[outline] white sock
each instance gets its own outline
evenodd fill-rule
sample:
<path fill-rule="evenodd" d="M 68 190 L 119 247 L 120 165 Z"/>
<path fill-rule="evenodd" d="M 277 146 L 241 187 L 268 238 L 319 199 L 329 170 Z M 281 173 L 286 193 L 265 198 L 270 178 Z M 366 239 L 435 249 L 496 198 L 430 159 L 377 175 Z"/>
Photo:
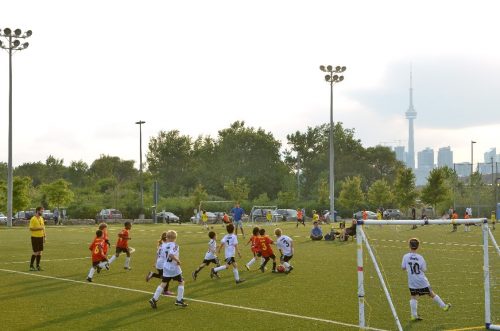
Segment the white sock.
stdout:
<path fill-rule="evenodd" d="M 416 317 L 418 316 L 417 311 L 418 301 L 415 299 L 411 299 L 410 302 L 411 311 L 411 315 L 412 317 Z"/>
<path fill-rule="evenodd" d="M 130 259 L 130 257 L 126 257 L 125 260 L 125 265 L 124 265 L 127 269 L 129 266 L 131 257 Z"/>
<path fill-rule="evenodd" d="M 164 289 L 161 285 L 159 285 L 156 290 L 153 296 L 153 298 L 155 301 L 159 300 L 159 298 Z"/>
<path fill-rule="evenodd" d="M 106 265 L 107 262 L 100 262 L 98 266 L 102 269 L 105 269 Z"/>
<path fill-rule="evenodd" d="M 291 265 L 287 262 L 283 262 L 283 264 L 288 270 L 290 266 Z"/>
<path fill-rule="evenodd" d="M 239 279 L 239 274 L 238 269 L 234 268 L 236 269 L 233 269 L 233 271 L 234 277 L 236 281 L 239 281 L 240 277 Z"/>
<path fill-rule="evenodd" d="M 442 308 L 446 306 L 446 305 L 441 298 L 437 295 L 435 295 L 436 296 L 432 299 Z"/>
<path fill-rule="evenodd" d="M 95 272 L 95 268 L 93 267 L 92 266 L 89 272 L 88 277 L 89 278 L 93 278 L 93 276 Z"/>
<path fill-rule="evenodd" d="M 183 299 L 184 289 L 184 285 L 179 285 L 177 291 L 178 289 L 177 297 L 177 301 L 181 301 Z"/>
<path fill-rule="evenodd" d="M 249 267 L 255 263 L 256 259 L 255 257 L 251 259 L 246 265 Z"/>
<path fill-rule="evenodd" d="M 226 269 L 226 265 L 225 265 L 218 267 L 214 268 L 214 271 L 217 272 L 221 271 L 222 270 Z"/>
<path fill-rule="evenodd" d="M 116 255 L 114 255 L 109 259 L 108 263 L 111 264 L 115 259 L 116 261 Z"/>
<path fill-rule="evenodd" d="M 262 256 L 261 259 L 261 266 L 265 261 L 265 260 Z"/>

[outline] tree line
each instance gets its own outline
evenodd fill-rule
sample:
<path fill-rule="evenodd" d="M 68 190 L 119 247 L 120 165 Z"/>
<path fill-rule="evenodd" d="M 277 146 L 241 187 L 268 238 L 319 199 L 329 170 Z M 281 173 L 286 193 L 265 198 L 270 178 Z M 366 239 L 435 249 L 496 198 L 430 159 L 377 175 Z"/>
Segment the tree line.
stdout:
<path fill-rule="evenodd" d="M 285 146 L 264 129 L 246 126 L 244 121 L 236 121 L 226 128 L 219 130 L 216 137 L 204 136 L 192 137 L 182 134 L 177 130 L 161 131 L 149 140 L 143 174 L 145 210 L 141 211 L 139 174 L 133 160 L 123 160 L 117 156 L 102 155 L 89 165 L 82 161 L 73 161 L 66 167 L 63 160 L 50 155 L 45 162 L 24 163 L 14 169 L 14 212 L 41 204 L 46 208 L 65 207 L 72 218 L 93 218 L 101 208 L 115 208 L 121 210 L 125 217 L 133 218 L 143 212 L 149 214 L 153 205 L 153 182 L 159 183 L 159 197 L 158 210 L 170 210 L 185 218 L 191 216 L 201 200 L 224 200 L 239 201 L 248 209 L 253 205 L 277 205 L 283 208 L 300 208 L 323 210 L 329 209 L 329 123 L 288 134 Z M 395 158 L 395 154 L 388 147 L 378 146 L 365 148 L 355 136 L 355 130 L 344 128 L 341 122 L 334 123 L 335 184 L 335 206 L 340 215 L 348 217 L 360 209 L 395 208 L 407 211 L 419 202 L 444 210 L 457 201 L 465 205 L 493 196 L 477 173 L 469 186 L 459 181 L 455 173 L 447 168 L 434 169 L 429 175 L 428 182 L 423 188 L 415 187 L 415 174 Z M 0 211 L 6 211 L 6 180 L 0 180 Z M 0 162 L 1 179 L 7 178 L 7 165 Z"/>

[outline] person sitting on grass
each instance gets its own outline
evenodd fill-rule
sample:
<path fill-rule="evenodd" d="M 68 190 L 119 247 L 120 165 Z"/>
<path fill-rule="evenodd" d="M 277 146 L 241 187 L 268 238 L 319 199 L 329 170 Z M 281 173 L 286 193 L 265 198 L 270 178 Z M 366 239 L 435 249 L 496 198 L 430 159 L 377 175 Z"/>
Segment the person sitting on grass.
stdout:
<path fill-rule="evenodd" d="M 310 238 L 313 240 L 321 240 L 323 239 L 323 235 L 322 230 L 319 225 L 318 221 L 316 221 L 313 223 L 313 227 L 311 230 Z"/>
<path fill-rule="evenodd" d="M 341 225 L 342 231 L 340 235 L 339 236 L 339 240 L 342 241 L 347 241 L 350 236 L 352 241 L 356 235 L 356 229 L 357 221 L 354 219 L 353 218 L 352 224 L 349 228 L 345 228 L 345 223 L 342 222 Z"/>

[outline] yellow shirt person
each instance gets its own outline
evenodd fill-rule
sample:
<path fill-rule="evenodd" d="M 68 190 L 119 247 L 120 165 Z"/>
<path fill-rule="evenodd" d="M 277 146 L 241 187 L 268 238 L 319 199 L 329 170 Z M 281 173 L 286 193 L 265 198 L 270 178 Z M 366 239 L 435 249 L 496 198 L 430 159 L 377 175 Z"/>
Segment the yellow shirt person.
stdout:
<path fill-rule="evenodd" d="M 29 228 L 31 235 L 31 240 L 33 253 L 32 254 L 30 262 L 30 271 L 41 271 L 43 270 L 40 266 L 41 255 L 44 248 L 44 243 L 46 238 L 45 227 L 44 221 L 42 216 L 43 214 L 43 207 L 37 207 L 35 215 L 31 218 Z M 36 259 L 36 269 L 34 263 Z"/>
<path fill-rule="evenodd" d="M 31 236 L 34 237 L 44 237 L 45 235 L 45 229 L 44 220 L 42 216 L 35 215 L 31 218 L 29 228 L 31 232 Z"/>

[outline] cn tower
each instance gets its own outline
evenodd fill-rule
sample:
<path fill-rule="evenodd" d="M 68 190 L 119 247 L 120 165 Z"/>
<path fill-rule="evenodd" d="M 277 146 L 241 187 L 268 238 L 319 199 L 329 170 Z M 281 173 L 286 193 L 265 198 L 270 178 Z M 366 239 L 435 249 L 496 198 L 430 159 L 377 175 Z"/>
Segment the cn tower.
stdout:
<path fill-rule="evenodd" d="M 413 98 L 412 75 L 412 70 L 410 70 L 410 87 L 409 92 L 410 102 L 409 107 L 405 114 L 409 124 L 408 150 L 407 161 L 407 167 L 412 168 L 410 169 L 415 169 L 415 162 L 414 139 L 414 127 L 413 120 L 417 118 L 417 113 L 414 108 L 413 103 Z"/>

